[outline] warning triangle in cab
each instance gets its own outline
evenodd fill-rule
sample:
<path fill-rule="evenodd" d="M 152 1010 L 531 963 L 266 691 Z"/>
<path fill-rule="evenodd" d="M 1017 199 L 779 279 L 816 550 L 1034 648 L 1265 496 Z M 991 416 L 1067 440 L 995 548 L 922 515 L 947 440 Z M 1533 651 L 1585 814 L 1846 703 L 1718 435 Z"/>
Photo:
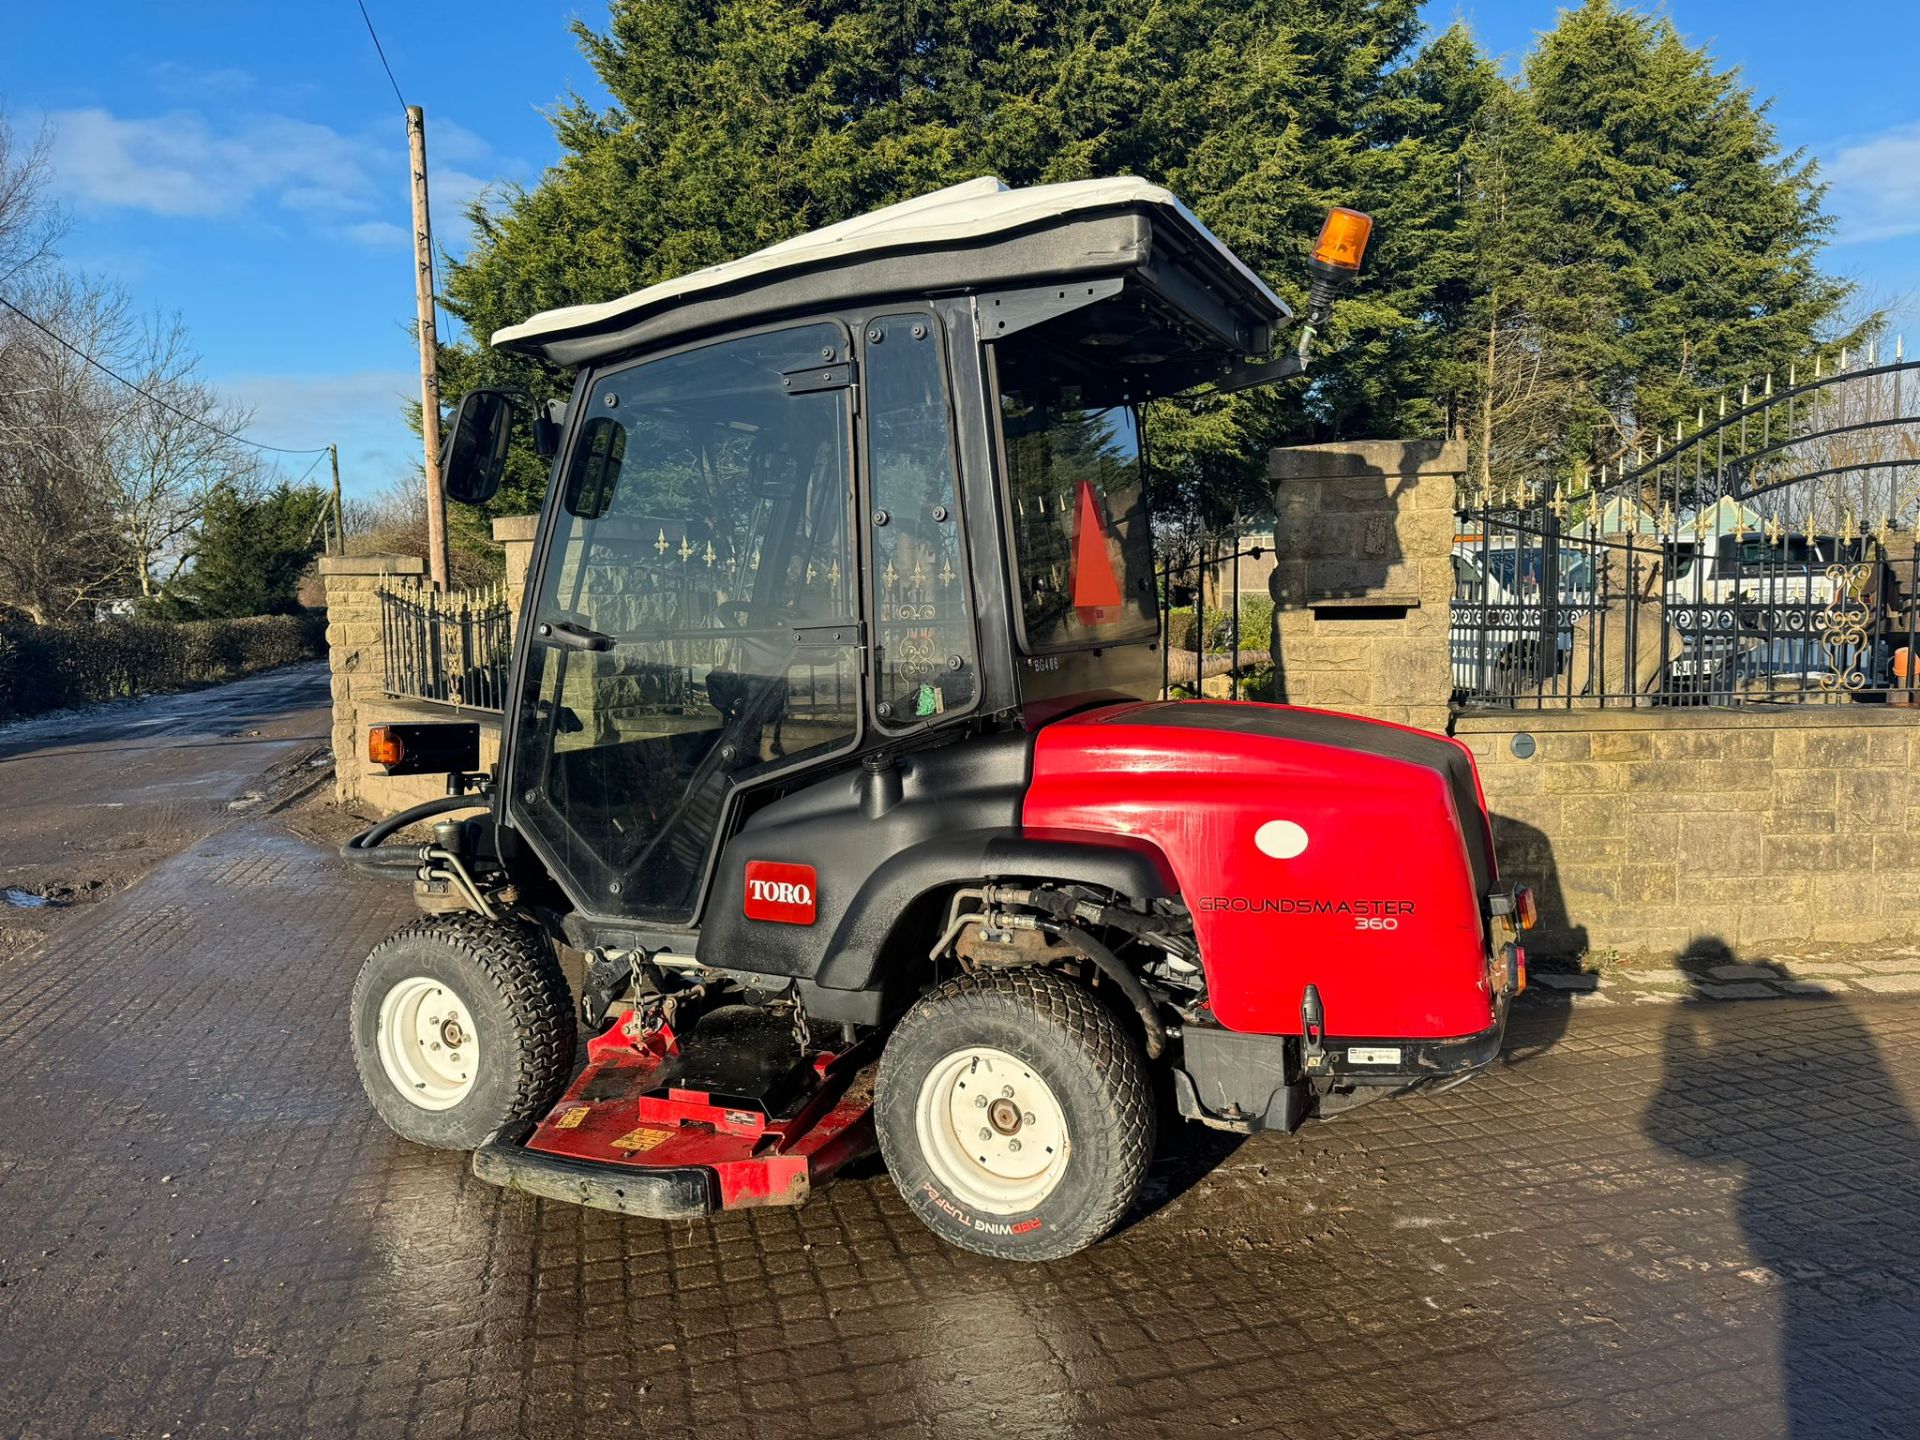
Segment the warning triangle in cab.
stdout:
<path fill-rule="evenodd" d="M 1090 481 L 1084 479 L 1078 482 L 1077 518 L 1070 586 L 1072 602 L 1081 622 L 1090 626 L 1117 620 L 1123 597 L 1110 555 L 1107 529 L 1100 504 Z"/>

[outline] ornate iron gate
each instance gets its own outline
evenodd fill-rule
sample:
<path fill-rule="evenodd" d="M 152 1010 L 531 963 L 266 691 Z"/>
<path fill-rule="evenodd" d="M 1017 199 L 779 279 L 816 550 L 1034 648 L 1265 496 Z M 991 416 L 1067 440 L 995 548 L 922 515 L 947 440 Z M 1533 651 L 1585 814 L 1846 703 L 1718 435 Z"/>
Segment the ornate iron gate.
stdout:
<path fill-rule="evenodd" d="M 480 590 L 442 593 L 414 586 L 381 591 L 381 607 L 385 690 L 390 694 L 485 711 L 502 710 L 511 655 L 511 611 L 504 586 Z"/>
<path fill-rule="evenodd" d="M 1449 630 L 1456 705 L 1517 707 L 1866 701 L 1909 704 L 1915 689 L 1916 593 L 1920 591 L 1920 366 L 1908 362 L 1847 364 L 1830 372 L 1817 360 L 1808 379 L 1791 370 L 1783 387 L 1769 377 L 1655 441 L 1653 452 L 1602 466 L 1593 485 L 1548 482 L 1463 491 L 1453 550 L 1456 584 Z"/>

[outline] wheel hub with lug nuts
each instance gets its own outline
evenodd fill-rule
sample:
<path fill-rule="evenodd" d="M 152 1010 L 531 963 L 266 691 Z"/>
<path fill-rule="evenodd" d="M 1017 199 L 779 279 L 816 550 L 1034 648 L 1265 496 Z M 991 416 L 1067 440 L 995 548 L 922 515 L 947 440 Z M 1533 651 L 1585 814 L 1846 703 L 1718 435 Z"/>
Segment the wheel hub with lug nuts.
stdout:
<path fill-rule="evenodd" d="M 1049 1084 L 1026 1061 L 992 1047 L 968 1046 L 952 1052 L 934 1065 L 923 1082 L 916 1106 L 916 1121 L 922 1154 L 937 1186 L 953 1199 L 986 1215 L 1012 1215 L 1032 1209 L 1053 1192 L 1065 1171 L 1070 1148 L 1065 1115 Z"/>
<path fill-rule="evenodd" d="M 376 1047 L 385 1076 L 408 1101 L 426 1110 L 445 1110 L 459 1104 L 471 1092 L 478 1066 L 479 1046 L 471 1014 L 462 1000 L 442 982 L 426 976 L 413 976 L 394 984 L 383 998 L 376 1023 Z"/>

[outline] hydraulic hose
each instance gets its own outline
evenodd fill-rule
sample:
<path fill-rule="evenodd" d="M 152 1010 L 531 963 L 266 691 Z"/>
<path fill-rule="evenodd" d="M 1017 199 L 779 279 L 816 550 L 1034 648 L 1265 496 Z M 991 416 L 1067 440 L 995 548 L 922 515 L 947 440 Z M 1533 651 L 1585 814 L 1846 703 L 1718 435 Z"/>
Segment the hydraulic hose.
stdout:
<path fill-rule="evenodd" d="M 395 871 L 413 871 L 422 862 L 417 852 L 406 850 L 377 854 L 377 848 L 391 835 L 415 822 L 456 810 L 486 808 L 492 803 L 485 793 L 443 796 L 409 807 L 355 835 L 340 847 L 342 860 L 364 870 Z"/>
<path fill-rule="evenodd" d="M 1117 986 L 1140 1016 L 1145 1032 L 1145 1048 L 1150 1059 L 1159 1059 L 1165 1053 L 1166 1035 L 1155 1005 L 1138 978 L 1110 949 L 1082 929 L 1056 921 L 1039 920 L 1037 927 L 1075 946 L 1108 978 Z"/>

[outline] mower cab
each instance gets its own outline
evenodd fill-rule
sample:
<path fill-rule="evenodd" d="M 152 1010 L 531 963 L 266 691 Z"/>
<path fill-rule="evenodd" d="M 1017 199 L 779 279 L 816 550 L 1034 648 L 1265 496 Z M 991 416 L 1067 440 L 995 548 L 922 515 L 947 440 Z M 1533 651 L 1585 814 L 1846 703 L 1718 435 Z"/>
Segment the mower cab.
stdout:
<path fill-rule="evenodd" d="M 355 992 L 355 1044 L 369 1095 L 403 1136 L 476 1152 L 481 1176 L 539 1194 L 658 1217 L 791 1202 L 877 1141 L 909 1204 L 946 1239 L 1011 1259 L 1059 1256 L 1100 1238 L 1135 1196 L 1152 1151 L 1153 1087 L 1169 1087 L 1183 1115 L 1227 1130 L 1285 1129 L 1363 1097 L 1466 1075 L 1495 1056 L 1524 963 L 1514 939 L 1531 901 L 1499 888 L 1484 803 L 1465 747 L 1415 730 L 1277 705 L 1161 699 L 1159 602 L 1143 463 L 1142 403 L 1202 387 L 1232 389 L 1292 376 L 1365 247 L 1366 217 L 1337 210 L 1316 248 L 1308 324 L 1276 358 L 1288 307 L 1166 190 L 1129 178 L 1014 189 L 988 178 L 937 192 L 609 302 L 544 313 L 494 336 L 496 345 L 574 371 L 516 640 L 498 770 L 484 778 L 456 767 L 450 795 L 355 838 L 349 858 L 410 873 L 436 913 L 375 950 Z M 446 492 L 481 502 L 497 487 L 521 396 L 481 391 L 464 398 L 446 447 Z M 483 807 L 410 851 L 376 848 L 403 823 Z M 414 733 L 381 744 L 464 756 L 465 745 Z M 575 1015 L 591 1039 L 574 1074 Z M 570 987 L 556 957 L 585 957 Z"/>

